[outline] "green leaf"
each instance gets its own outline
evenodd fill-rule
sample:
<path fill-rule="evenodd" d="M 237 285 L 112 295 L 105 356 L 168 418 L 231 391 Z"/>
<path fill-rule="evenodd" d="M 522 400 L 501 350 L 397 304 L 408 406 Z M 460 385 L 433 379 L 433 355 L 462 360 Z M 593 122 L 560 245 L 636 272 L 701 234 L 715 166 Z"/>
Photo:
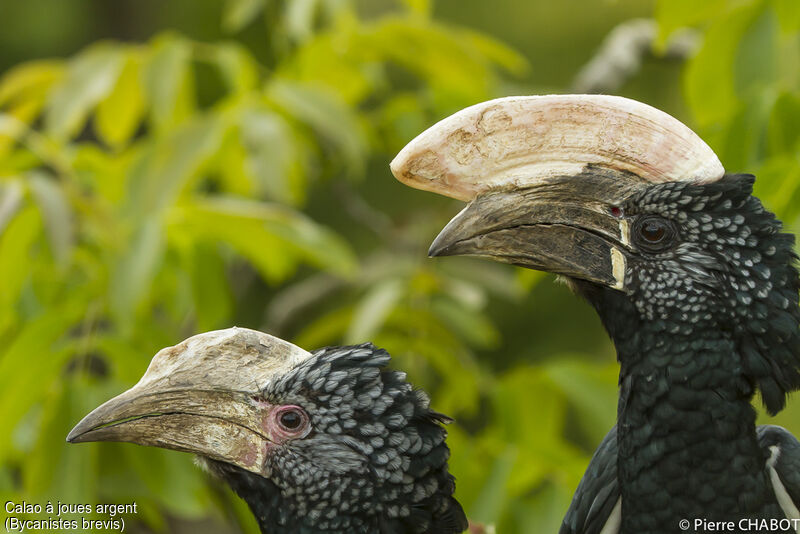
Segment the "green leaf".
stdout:
<path fill-rule="evenodd" d="M 297 212 L 282 206 L 232 198 L 216 198 L 184 204 L 172 210 L 170 216 L 170 230 L 220 241 L 229 245 L 253 263 L 268 281 L 276 282 L 285 278 L 292 273 L 300 257 L 324 270 L 343 275 L 351 275 L 355 269 L 356 261 L 348 245 L 340 237 Z"/>
<path fill-rule="evenodd" d="M 529 292 L 544 279 L 547 277 L 547 273 L 540 271 L 524 268 L 517 268 L 515 271 L 517 281 L 520 287 L 525 291 Z"/>
<path fill-rule="evenodd" d="M 384 326 L 371 341 L 388 350 L 397 360 L 397 365 L 408 371 L 410 376 L 426 378 L 432 383 L 418 382 L 421 387 L 431 386 L 435 382 L 430 378 L 435 376 L 438 382 L 434 401 L 437 409 L 452 415 L 462 414 L 470 416 L 474 415 L 479 401 L 479 394 L 487 380 L 474 358 L 462 342 L 448 326 L 426 306 L 410 306 L 416 299 L 413 295 L 408 299 L 401 300 L 384 322 Z"/>
<path fill-rule="evenodd" d="M 102 354 L 106 361 L 110 364 L 111 374 L 119 383 L 118 389 L 110 393 L 115 394 L 136 383 L 140 379 L 150 362 L 153 356 L 161 347 L 156 340 L 156 346 L 149 350 L 141 347 L 132 345 L 130 340 L 121 338 L 115 333 L 103 334 L 95 331 L 87 344 L 90 350 L 96 350 L 98 354 Z M 149 337 L 147 341 L 151 341 Z"/>
<path fill-rule="evenodd" d="M 264 229 L 262 214 L 248 214 L 240 212 L 234 205 L 238 203 L 229 199 L 225 202 L 207 201 L 180 205 L 170 210 L 170 235 L 181 236 L 186 239 L 198 238 L 226 244 L 251 262 L 267 281 L 274 283 L 284 279 L 289 276 L 296 266 L 296 256 L 277 239 Z M 250 205 L 248 211 L 254 211 Z"/>
<path fill-rule="evenodd" d="M 508 497 L 506 489 L 509 479 L 513 471 L 517 455 L 514 447 L 509 445 L 503 453 L 496 458 L 488 470 L 488 475 L 479 497 L 468 509 L 470 520 L 487 525 L 493 525 L 499 521 L 508 501 Z"/>
<path fill-rule="evenodd" d="M 430 0 L 403 0 L 403 2 L 411 12 L 425 16 L 430 16 L 432 9 Z"/>
<path fill-rule="evenodd" d="M 295 338 L 295 342 L 298 346 L 312 348 L 335 344 L 341 342 L 342 338 L 342 332 L 345 332 L 351 323 L 353 310 L 348 307 L 341 307 L 304 326 L 300 333 Z"/>
<path fill-rule="evenodd" d="M 800 95 L 788 92 L 783 92 L 777 98 L 771 112 L 767 125 L 768 150 L 770 155 L 777 155 L 787 153 L 794 153 L 800 145 L 800 127 Z"/>
<path fill-rule="evenodd" d="M 255 179 L 247 169 L 247 163 L 248 155 L 242 139 L 241 132 L 236 128 L 231 128 L 226 132 L 212 165 L 207 172 L 211 175 L 218 177 L 220 189 L 229 194 L 248 197 L 253 195 L 259 190 Z"/>
<path fill-rule="evenodd" d="M 418 95 L 411 93 L 402 93 L 392 96 L 386 101 L 381 109 L 381 123 L 386 130 L 381 132 L 386 139 L 387 149 L 392 152 L 397 152 L 402 149 L 409 140 L 414 138 L 418 133 L 425 130 L 428 125 L 428 119 L 424 109 L 421 109 Z"/>
<path fill-rule="evenodd" d="M 227 495 L 229 504 L 226 508 L 232 511 L 238 522 L 238 526 L 241 530 L 242 534 L 262 534 L 255 517 L 247 503 L 237 495 L 235 495 L 231 489 L 227 488 L 225 494 Z"/>
<path fill-rule="evenodd" d="M 758 178 L 754 187 L 756 195 L 763 200 L 765 205 L 777 214 L 780 219 L 791 221 L 796 219 L 800 213 L 800 164 L 795 153 L 771 158 L 765 162 L 757 172 Z"/>
<path fill-rule="evenodd" d="M 547 363 L 544 368 L 546 374 L 559 388 L 576 408 L 581 425 L 587 432 L 593 443 L 599 443 L 614 424 L 616 419 L 618 387 L 618 368 L 616 364 L 602 366 L 588 365 L 585 361 L 572 359 L 562 356 L 558 360 Z"/>
<path fill-rule="evenodd" d="M 267 88 L 267 97 L 290 116 L 308 125 L 329 143 L 336 147 L 341 154 L 348 172 L 358 174 L 363 172 L 366 147 L 366 140 L 360 123 L 348 107 L 336 97 L 335 93 L 317 87 L 286 81 L 273 80 Z"/>
<path fill-rule="evenodd" d="M 307 40 L 313 35 L 313 26 L 318 4 L 318 0 L 294 0 L 287 5 L 284 17 L 287 33 L 291 39 L 297 42 L 302 42 Z"/>
<path fill-rule="evenodd" d="M 737 111 L 740 101 L 735 90 L 734 66 L 739 48 L 739 43 L 753 20 L 760 3 L 742 5 L 731 10 L 713 22 L 706 33 L 702 46 L 687 66 L 684 83 L 684 87 L 687 103 L 697 123 L 702 127 L 709 127 L 723 122 Z"/>
<path fill-rule="evenodd" d="M 13 158 L 3 158 L 18 141 L 22 141 L 25 134 L 30 132 L 29 125 L 38 115 L 44 104 L 44 97 L 37 99 L 27 99 L 9 109 L 7 113 L 0 113 L 0 160 L 5 159 L 11 160 Z M 4 173 L 4 170 L 0 170 L 0 173 Z"/>
<path fill-rule="evenodd" d="M 195 313 L 197 317 L 197 328 L 201 331 L 213 330 L 224 326 L 231 316 L 233 311 L 233 300 L 227 280 L 227 275 L 224 263 L 221 256 L 216 248 L 203 243 L 198 243 L 187 255 L 186 266 L 191 278 L 193 300 Z"/>
<path fill-rule="evenodd" d="M 115 267 L 111 280 L 110 297 L 112 307 L 120 328 L 127 329 L 131 327 L 132 316 L 137 307 L 148 297 L 152 280 L 163 257 L 165 246 L 162 224 L 155 216 L 142 222 L 141 226 L 137 228 L 127 248 Z"/>
<path fill-rule="evenodd" d="M 259 65 L 251 53 L 245 48 L 237 43 L 225 43 L 213 46 L 212 51 L 213 60 L 230 90 L 235 93 L 244 94 L 256 88 L 259 76 Z"/>
<path fill-rule="evenodd" d="M 512 503 L 513 508 L 512 513 L 515 520 L 515 527 L 513 531 L 522 534 L 538 534 L 544 532 L 558 532 L 563 519 L 564 513 L 571 501 L 573 493 L 572 488 L 568 490 L 561 485 L 547 484 L 531 498 L 521 502 Z"/>
<path fill-rule="evenodd" d="M 195 466 L 190 456 L 185 454 L 178 456 L 176 452 L 156 448 L 144 447 L 125 447 L 123 451 L 123 461 L 130 465 L 145 486 L 143 493 L 155 496 L 172 514 L 195 519 L 202 517 L 206 514 L 209 503 L 209 497 L 204 483 L 202 471 Z"/>
<path fill-rule="evenodd" d="M 74 240 L 73 215 L 69 204 L 60 186 L 53 177 L 39 171 L 32 171 L 27 177 L 33 194 L 39 206 L 44 222 L 52 253 L 57 264 L 63 268 L 68 263 Z"/>
<path fill-rule="evenodd" d="M 530 65 L 524 56 L 512 48 L 506 45 L 500 41 L 489 37 L 484 34 L 467 30 L 461 30 L 461 37 L 468 42 L 487 60 L 498 65 L 516 76 L 523 76 L 529 71 Z"/>
<path fill-rule="evenodd" d="M 381 328 L 386 318 L 403 294 L 403 287 L 399 280 L 393 279 L 388 279 L 380 282 L 371 288 L 356 306 L 353 315 L 350 325 L 345 336 L 345 344 L 351 344 L 362 343 L 373 338 L 375 332 Z"/>
<path fill-rule="evenodd" d="M 142 150 L 134 149 L 129 149 L 116 152 L 111 152 L 97 144 L 85 143 L 77 146 L 72 153 L 71 163 L 75 172 L 87 178 L 91 185 L 92 191 L 100 199 L 109 206 L 116 210 L 121 206 L 129 191 L 128 174 L 133 161 L 139 156 Z"/>
<path fill-rule="evenodd" d="M 505 443 L 513 444 L 518 450 L 518 469 L 514 469 L 508 480 L 508 490 L 512 496 L 526 495 L 539 486 L 546 476 L 556 473 L 575 473 L 576 483 L 581 471 L 576 472 L 575 466 L 582 464 L 585 458 L 581 452 L 563 439 L 566 414 L 566 400 L 547 375 L 538 368 L 518 367 L 504 374 L 494 385 L 492 392 L 493 419 L 492 432 Z M 536 406 L 536 410 L 525 410 L 524 406 Z"/>
<path fill-rule="evenodd" d="M 86 380 L 58 382 L 44 400 L 42 412 L 43 416 L 37 442 L 31 454 L 24 457 L 24 484 L 26 492 L 42 501 L 49 499 L 55 504 L 56 500 L 69 503 L 92 502 L 97 500 L 98 473 L 96 447 L 75 447 L 65 442 L 65 437 L 77 421 L 108 398 L 106 388 L 100 387 Z"/>
<path fill-rule="evenodd" d="M 3 289 L 0 293 L 0 331 L 5 327 L 24 285 L 29 278 L 31 274 L 26 262 L 20 261 L 20 258 L 31 258 L 30 251 L 41 232 L 41 217 L 34 206 L 26 206 L 8 223 L 0 238 L 0 278 L 3 282 Z"/>
<path fill-rule="evenodd" d="M 144 71 L 146 99 L 150 104 L 150 120 L 157 130 L 161 131 L 171 128 L 187 119 L 195 108 L 192 75 L 190 68 L 191 52 L 191 44 L 182 38 L 167 34 L 160 37 L 153 42 L 149 59 Z"/>
<path fill-rule="evenodd" d="M 728 118 L 725 129 L 721 131 L 720 139 L 713 144 L 721 160 L 727 169 L 747 170 L 754 169 L 763 159 L 767 151 L 768 135 L 767 131 L 769 117 L 775 101 L 776 96 L 771 89 L 756 91 L 748 98 L 747 105 L 740 107 L 737 112 Z"/>
<path fill-rule="evenodd" d="M 516 271 L 510 270 L 507 266 L 493 263 L 488 263 L 484 260 L 464 258 L 464 261 L 442 264 L 441 270 L 443 281 L 451 295 L 465 304 L 478 308 L 483 307 L 487 301 L 487 294 L 506 300 L 518 300 L 523 294 L 515 277 Z M 459 292 L 464 291 L 464 286 L 473 288 L 469 291 L 481 290 L 481 295 L 471 299 L 463 299 L 451 292 L 450 287 Z M 529 272 L 537 272 L 528 269 L 524 269 Z"/>
<path fill-rule="evenodd" d="M 737 94 L 745 98 L 774 84 L 778 77 L 778 25 L 774 12 L 768 9 L 764 9 L 759 13 L 752 13 L 754 17 L 741 37 L 736 55 L 734 66 L 734 77 Z"/>
<path fill-rule="evenodd" d="M 35 403 L 40 401 L 61 370 L 70 353 L 57 347 L 56 342 L 64 336 L 80 318 L 84 310 L 84 303 L 77 295 L 73 299 L 54 306 L 43 314 L 26 322 L 8 342 L 0 354 L 0 410 L 3 414 L 4 422 L 8 429 L 13 429 L 28 412 Z M 7 458 L 11 432 L 0 433 L 0 459 Z"/>
<path fill-rule="evenodd" d="M 776 14 L 776 18 L 780 24 L 781 31 L 785 34 L 792 34 L 800 29 L 800 3 L 795 0 L 771 0 L 772 6 Z"/>
<path fill-rule="evenodd" d="M 0 156 L 5 156 L 5 153 L 20 139 L 28 132 L 28 127 L 26 123 L 15 116 L 7 113 L 0 113 Z M 6 160 L 11 158 L 3 157 L 0 161 L 4 163 L 6 168 L 10 166 Z M 1 171 L 5 174 L 11 174 L 11 171 L 7 171 L 4 167 Z M 12 169 L 17 170 L 14 166 L 11 166 Z"/>
<path fill-rule="evenodd" d="M 141 77 L 142 61 L 139 53 L 129 49 L 125 54 L 124 64 L 115 85 L 108 96 L 99 103 L 95 121 L 95 127 L 101 139 L 110 146 L 118 148 L 127 144 L 138 128 L 144 114 L 146 105 Z"/>
<path fill-rule="evenodd" d="M 655 45 L 658 49 L 663 50 L 669 38 L 676 29 L 693 26 L 713 20 L 725 11 L 727 0 L 658 0 L 656 4 L 655 15 L 659 30 Z"/>
<path fill-rule="evenodd" d="M 295 250 L 298 255 L 312 265 L 322 270 L 347 278 L 354 277 L 358 269 L 358 262 L 348 242 L 333 231 L 313 221 L 301 213 L 285 210 L 276 210 L 272 216 L 265 219 L 265 228 L 274 236 L 282 238 L 286 245 Z"/>
<path fill-rule="evenodd" d="M 322 85 L 333 91 L 345 102 L 352 105 L 367 97 L 381 81 L 381 70 L 369 63 L 365 63 L 362 56 L 365 52 L 358 47 L 358 40 L 341 34 L 322 33 L 309 40 L 285 61 L 279 67 L 276 76 L 282 79 L 291 79 L 307 84 Z"/>
<path fill-rule="evenodd" d="M 304 201 L 307 190 L 307 169 L 304 165 L 304 156 L 300 140 L 287 122 L 277 113 L 265 110 L 249 108 L 244 110 L 241 116 L 241 137 L 246 153 L 245 170 L 260 187 L 263 192 L 271 198 L 292 205 L 299 205 Z"/>
<path fill-rule="evenodd" d="M 45 95 L 52 86 L 64 76 L 65 68 L 61 61 L 39 60 L 21 64 L 11 69 L 0 78 L 0 106 L 5 106 Z"/>
<path fill-rule="evenodd" d="M 496 384 L 492 394 L 492 401 L 494 409 L 494 423 L 503 437 L 509 441 L 531 449 L 544 449 L 555 440 L 559 439 L 564 424 L 565 406 L 564 399 L 547 376 L 541 369 L 532 367 L 518 367 L 504 374 Z M 520 411 L 518 407 L 527 405 L 536 406 L 536 411 Z"/>
<path fill-rule="evenodd" d="M 128 181 L 130 185 L 127 207 L 128 213 L 136 217 L 143 217 L 162 210 L 173 203 L 188 186 L 212 161 L 221 146 L 229 125 L 218 116 L 212 114 L 194 117 L 171 133 L 161 142 L 152 144 L 139 154 L 137 159 L 130 167 Z"/>
<path fill-rule="evenodd" d="M 487 98 L 494 78 L 494 63 L 480 50 L 486 43 L 477 44 L 464 37 L 463 33 L 424 20 L 418 17 L 407 19 L 386 17 L 361 36 L 357 46 L 385 61 L 390 61 L 399 65 L 417 76 L 429 86 L 436 108 L 444 112 L 451 112 Z M 403 46 L 396 45 L 403 42 Z"/>
<path fill-rule="evenodd" d="M 482 314 L 476 310 L 465 307 L 450 299 L 435 299 L 433 303 L 433 310 L 451 329 L 468 342 L 478 347 L 486 349 L 496 347 L 500 340 L 500 334 L 491 322 Z"/>
<path fill-rule="evenodd" d="M 451 276 L 442 276 L 440 280 L 431 280 L 432 283 L 436 284 L 435 289 L 441 288 L 457 305 L 469 310 L 475 312 L 485 307 L 488 301 L 488 295 L 485 286 L 478 281 L 473 281 L 466 278 Z"/>
<path fill-rule="evenodd" d="M 237 32 L 249 24 L 255 19 L 267 4 L 267 0 L 226 0 L 223 10 L 223 15 L 222 26 L 225 31 L 231 33 Z"/>
<path fill-rule="evenodd" d="M 63 140 L 74 135 L 80 131 L 93 107 L 112 90 L 122 67 L 124 58 L 119 48 L 102 44 L 91 47 L 70 62 L 65 78 L 54 86 L 45 113 L 45 127 L 47 132 L 55 138 Z"/>
<path fill-rule="evenodd" d="M 0 182 L 0 237 L 4 232 L 6 227 L 13 218 L 19 211 L 23 204 L 24 190 L 20 179 L 13 179 Z"/>

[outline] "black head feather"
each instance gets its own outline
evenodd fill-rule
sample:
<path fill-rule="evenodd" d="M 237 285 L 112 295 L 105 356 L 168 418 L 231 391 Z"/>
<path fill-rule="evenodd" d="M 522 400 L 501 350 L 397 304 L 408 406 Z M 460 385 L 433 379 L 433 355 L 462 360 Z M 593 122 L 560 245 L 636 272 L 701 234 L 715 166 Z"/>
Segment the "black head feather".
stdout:
<path fill-rule="evenodd" d="M 272 405 L 294 405 L 302 407 L 309 417 L 311 430 L 305 437 L 286 441 L 267 454 L 268 479 L 228 464 L 207 460 L 210 469 L 223 478 L 247 501 L 265 533 L 334 533 L 437 534 L 458 533 L 468 528 L 464 512 L 452 495 L 455 488 L 454 479 L 448 472 L 449 450 L 445 442 L 446 432 L 442 426 L 449 418 L 430 409 L 428 396 L 407 383 L 405 373 L 384 369 L 390 358 L 388 353 L 369 344 L 321 349 L 262 391 L 263 401 Z"/>
<path fill-rule="evenodd" d="M 773 414 L 784 408 L 786 393 L 800 388 L 800 309 L 798 305 L 798 273 L 795 265 L 794 236 L 781 232 L 781 222 L 752 195 L 753 175 L 727 175 L 720 180 L 711 184 L 668 183 L 651 186 L 628 199 L 623 208 L 626 216 L 637 220 L 652 215 L 668 220 L 675 230 L 674 245 L 655 252 L 642 250 L 628 266 L 629 289 L 637 311 L 649 324 L 665 333 L 683 335 L 688 339 L 699 337 L 703 331 L 727 332 L 741 360 L 741 372 L 745 379 L 760 390 L 766 409 Z M 636 243 L 635 225 L 631 239 Z"/>

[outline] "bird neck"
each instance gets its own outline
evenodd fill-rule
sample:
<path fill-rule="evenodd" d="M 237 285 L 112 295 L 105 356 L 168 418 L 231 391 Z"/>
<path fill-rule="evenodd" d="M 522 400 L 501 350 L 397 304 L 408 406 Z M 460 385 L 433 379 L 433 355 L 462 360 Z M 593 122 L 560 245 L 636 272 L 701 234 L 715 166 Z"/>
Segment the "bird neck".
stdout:
<path fill-rule="evenodd" d="M 257 522 L 261 532 L 267 534 L 295 534 L 299 532 L 317 532 L 306 522 L 307 518 L 296 515 L 294 507 L 286 501 L 277 485 L 267 478 L 259 476 L 233 465 L 205 458 L 198 458 L 201 464 L 209 471 L 223 480 L 247 503 Z"/>
<path fill-rule="evenodd" d="M 676 320 L 645 320 L 621 296 L 603 306 L 604 322 L 616 346 L 621 367 L 618 413 L 618 477 L 622 499 L 622 532 L 675 532 L 680 519 L 704 518 L 709 520 L 734 521 L 742 517 L 757 517 L 772 513 L 775 506 L 764 468 L 766 458 L 758 443 L 755 430 L 755 412 L 750 402 L 755 391 L 742 372 L 742 357 L 738 354 L 733 332 L 718 325 L 702 328 L 695 324 L 690 328 Z"/>
<path fill-rule="evenodd" d="M 458 502 L 453 498 L 454 480 L 447 472 L 446 466 L 431 470 L 430 463 L 415 465 L 414 469 L 427 470 L 410 483 L 408 479 L 403 480 L 406 486 L 419 494 L 434 487 L 436 491 L 426 499 L 414 502 L 401 500 L 395 488 L 385 489 L 383 497 L 390 498 L 390 503 L 380 503 L 381 498 L 374 489 L 357 484 L 349 489 L 360 493 L 360 502 L 348 507 L 345 514 L 327 506 L 320 507 L 314 498 L 314 506 L 302 505 L 297 493 L 284 493 L 273 481 L 230 464 L 199 456 L 199 463 L 212 474 L 222 479 L 247 503 L 263 534 L 344 534 L 380 532 L 386 534 L 457 534 L 467 529 L 467 520 Z M 340 497 L 349 484 L 339 481 L 321 480 L 313 486 L 314 497 Z M 412 513 L 397 518 L 397 508 L 406 508 Z M 434 451 L 425 455 L 428 460 L 440 453 Z M 432 465 L 441 465 L 435 459 Z"/>

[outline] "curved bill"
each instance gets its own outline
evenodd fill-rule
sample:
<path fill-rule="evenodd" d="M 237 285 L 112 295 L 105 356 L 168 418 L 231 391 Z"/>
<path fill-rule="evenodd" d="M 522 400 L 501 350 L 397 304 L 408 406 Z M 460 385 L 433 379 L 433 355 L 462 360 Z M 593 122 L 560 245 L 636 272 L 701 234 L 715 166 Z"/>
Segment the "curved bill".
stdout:
<path fill-rule="evenodd" d="M 653 184 L 666 182 L 711 183 L 723 177 L 725 171 L 713 151 L 692 131 L 676 119 L 648 105 L 621 97 L 600 95 L 551 95 L 502 98 L 471 106 L 439 122 L 410 142 L 390 164 L 395 177 L 407 185 L 470 202 L 466 208 L 450 221 L 431 245 L 430 256 L 473 255 L 586 280 L 624 291 L 626 270 L 632 250 L 629 228 L 630 221 L 619 210 L 629 196 Z"/>
<path fill-rule="evenodd" d="M 430 246 L 429 256 L 473 255 L 529 268 L 587 280 L 618 289 L 623 289 L 629 248 L 628 222 L 613 215 L 610 208 L 643 184 L 632 177 L 628 182 L 597 172 L 584 176 L 551 179 L 547 183 L 514 191 L 489 192 L 479 196 L 449 222 Z"/>
<path fill-rule="evenodd" d="M 67 436 L 67 441 L 74 443 L 97 441 L 121 441 L 194 453 L 217 460 L 234 464 L 246 470 L 262 474 L 264 459 L 271 442 L 265 417 L 269 410 L 260 395 L 265 386 L 310 356 L 307 352 L 281 339 L 256 331 L 239 328 L 232 328 L 198 335 L 157 353 L 141 380 L 132 388 L 98 407 L 82 419 Z"/>

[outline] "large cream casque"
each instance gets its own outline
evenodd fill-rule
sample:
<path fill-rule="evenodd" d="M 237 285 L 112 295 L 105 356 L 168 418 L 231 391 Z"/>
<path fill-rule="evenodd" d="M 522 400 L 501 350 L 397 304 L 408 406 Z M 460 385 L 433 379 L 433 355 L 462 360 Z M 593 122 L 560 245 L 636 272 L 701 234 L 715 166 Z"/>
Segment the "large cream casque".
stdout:
<path fill-rule="evenodd" d="M 706 183 L 718 180 L 726 171 L 709 146 L 684 124 L 671 116 L 648 105 L 623 97 L 603 95 L 547 95 L 543 96 L 518 96 L 495 99 L 466 108 L 431 126 L 405 146 L 391 163 L 392 174 L 408 186 L 467 201 L 488 190 L 520 188 L 544 181 L 551 177 L 579 174 L 588 164 L 631 173 L 645 181 L 657 183 L 675 181 Z"/>

